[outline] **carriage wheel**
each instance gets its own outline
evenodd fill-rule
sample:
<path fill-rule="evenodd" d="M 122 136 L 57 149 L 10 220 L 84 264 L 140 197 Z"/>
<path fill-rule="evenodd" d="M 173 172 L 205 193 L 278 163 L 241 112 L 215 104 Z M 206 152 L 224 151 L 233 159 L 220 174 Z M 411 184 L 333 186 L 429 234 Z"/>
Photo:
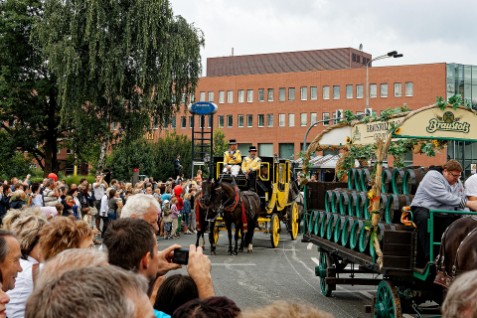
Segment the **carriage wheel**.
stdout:
<path fill-rule="evenodd" d="M 292 240 L 296 240 L 298 233 L 299 229 L 298 218 L 298 204 L 294 201 L 290 207 L 289 213 L 290 235 Z"/>
<path fill-rule="evenodd" d="M 397 288 L 389 281 L 384 280 L 379 283 L 376 294 L 374 303 L 373 312 L 373 316 L 376 318 L 398 318 L 402 317 L 401 306 L 400 299 L 397 292 Z"/>
<path fill-rule="evenodd" d="M 271 217 L 270 225 L 271 235 L 270 233 L 271 240 L 271 244 L 273 248 L 275 248 L 279 245 L 280 235 L 280 220 L 277 214 L 278 213 L 273 213 Z"/>
<path fill-rule="evenodd" d="M 217 227 L 214 228 L 213 236 L 213 240 L 215 245 L 217 245 L 219 238 L 220 229 Z"/>
<path fill-rule="evenodd" d="M 322 294 L 327 297 L 331 297 L 332 291 L 336 289 L 336 285 L 327 283 L 326 280 L 327 277 L 333 277 L 337 276 L 334 273 L 330 274 L 328 270 L 328 269 L 332 267 L 332 260 L 328 252 L 320 251 L 319 258 L 318 274 L 320 278 L 320 286 Z"/>

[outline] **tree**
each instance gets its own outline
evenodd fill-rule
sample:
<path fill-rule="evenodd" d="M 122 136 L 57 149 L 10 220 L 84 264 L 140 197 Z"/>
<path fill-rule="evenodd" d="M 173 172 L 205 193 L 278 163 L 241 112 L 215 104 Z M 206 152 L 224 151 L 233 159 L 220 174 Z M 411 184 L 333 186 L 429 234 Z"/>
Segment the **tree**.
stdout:
<path fill-rule="evenodd" d="M 13 139 L 8 138 L 8 133 L 4 131 L 0 131 L 0 178 L 4 180 L 8 180 L 13 177 L 23 177 L 32 171 L 29 166 L 30 162 L 29 158 L 25 157 L 21 151 L 17 151 Z"/>
<path fill-rule="evenodd" d="M 56 79 L 47 71 L 45 60 L 30 42 L 32 26 L 36 21 L 42 18 L 43 11 L 42 0 L 5 0 L 0 2 L 0 128 L 7 133 L 12 148 L 28 152 L 38 163 L 45 173 L 59 170 L 57 156 L 59 143 L 67 139 L 72 128 L 67 124 L 60 123 L 59 108 L 55 83 Z"/>
<path fill-rule="evenodd" d="M 125 139 L 132 141 L 138 139 L 151 124 L 151 118 L 155 118 L 160 127 L 169 120 L 180 109 L 181 101 L 188 103 L 188 98 L 195 90 L 201 69 L 200 58 L 200 47 L 204 42 L 203 36 L 200 30 L 189 24 L 181 17 L 174 17 L 168 0 L 128 0 L 120 1 L 98 0 L 46 0 L 44 17 L 34 26 L 38 46 L 48 59 L 49 70 L 56 75 L 56 83 L 63 122 L 71 121 L 77 126 L 81 126 L 85 117 L 89 118 L 90 134 L 86 135 L 79 133 L 75 135 L 79 144 L 82 138 L 95 139 L 101 148 L 98 164 L 98 171 L 102 169 L 106 151 L 114 138 Z M 113 123 L 119 123 L 121 128 L 119 136 L 111 130 Z"/>
<path fill-rule="evenodd" d="M 225 136 L 222 130 L 219 128 L 214 131 L 213 136 L 213 155 L 216 156 L 223 156 L 223 154 L 228 148 L 228 143 L 225 139 Z"/>

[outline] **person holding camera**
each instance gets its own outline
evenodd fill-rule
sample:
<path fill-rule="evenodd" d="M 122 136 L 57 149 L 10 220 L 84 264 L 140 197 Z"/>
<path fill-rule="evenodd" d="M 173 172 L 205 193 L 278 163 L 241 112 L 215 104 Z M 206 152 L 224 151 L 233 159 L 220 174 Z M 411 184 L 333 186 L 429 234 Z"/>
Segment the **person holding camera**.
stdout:
<path fill-rule="evenodd" d="M 239 149 L 238 150 L 238 145 L 235 139 L 231 139 L 228 144 L 229 146 L 229 150 L 225 152 L 224 151 L 223 165 L 224 163 L 223 173 L 227 173 L 230 174 L 235 177 L 239 174 L 241 168 L 240 164 L 242 163 L 242 156 Z"/>

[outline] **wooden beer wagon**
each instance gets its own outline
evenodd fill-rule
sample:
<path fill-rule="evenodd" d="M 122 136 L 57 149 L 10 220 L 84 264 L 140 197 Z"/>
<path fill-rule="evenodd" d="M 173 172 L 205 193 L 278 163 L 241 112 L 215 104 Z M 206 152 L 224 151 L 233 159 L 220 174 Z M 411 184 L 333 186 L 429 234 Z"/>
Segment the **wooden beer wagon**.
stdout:
<path fill-rule="evenodd" d="M 445 288 L 435 284 L 436 265 L 434 259 L 438 252 L 442 232 L 434 234 L 433 223 L 440 213 L 469 214 L 473 213 L 460 211 L 431 211 L 429 223 L 431 260 L 422 268 L 416 267 L 417 233 L 412 221 L 412 212 L 402 208 L 409 205 L 420 181 L 428 168 L 420 167 L 394 168 L 383 168 L 382 162 L 387 159 L 387 152 L 393 138 L 415 138 L 414 148 L 418 145 L 430 151 L 435 151 L 443 146 L 438 140 L 454 140 L 477 141 L 477 117 L 472 110 L 459 107 L 432 105 L 382 121 L 371 121 L 364 123 L 340 123 L 319 134 L 309 147 L 305 158 L 304 169 L 306 174 L 306 161 L 315 151 L 329 147 L 339 147 L 348 151 L 353 145 L 366 144 L 363 140 L 367 136 L 362 129 L 369 124 L 386 128 L 372 141 L 377 143 L 376 152 L 376 163 L 370 167 L 357 168 L 350 164 L 345 171 L 347 178 L 346 182 L 310 183 L 305 184 L 305 209 L 303 227 L 303 241 L 316 244 L 319 254 L 319 264 L 314 270 L 319 279 L 322 294 L 329 297 L 338 284 L 359 285 L 377 285 L 377 291 L 370 308 L 374 317 L 402 317 L 403 313 L 420 314 L 430 313 L 439 314 Z M 433 301 L 435 306 L 420 306 L 427 301 Z M 343 162 L 348 159 L 345 152 Z M 334 134 L 331 139 L 330 132 Z"/>

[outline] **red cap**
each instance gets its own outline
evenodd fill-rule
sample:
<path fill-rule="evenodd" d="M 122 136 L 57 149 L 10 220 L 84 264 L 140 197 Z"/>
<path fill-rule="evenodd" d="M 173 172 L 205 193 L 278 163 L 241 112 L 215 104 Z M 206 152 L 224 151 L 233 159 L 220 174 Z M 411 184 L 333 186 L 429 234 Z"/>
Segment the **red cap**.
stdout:
<path fill-rule="evenodd" d="M 56 183 L 58 180 L 58 176 L 54 173 L 49 173 L 47 177 L 54 180 Z"/>

